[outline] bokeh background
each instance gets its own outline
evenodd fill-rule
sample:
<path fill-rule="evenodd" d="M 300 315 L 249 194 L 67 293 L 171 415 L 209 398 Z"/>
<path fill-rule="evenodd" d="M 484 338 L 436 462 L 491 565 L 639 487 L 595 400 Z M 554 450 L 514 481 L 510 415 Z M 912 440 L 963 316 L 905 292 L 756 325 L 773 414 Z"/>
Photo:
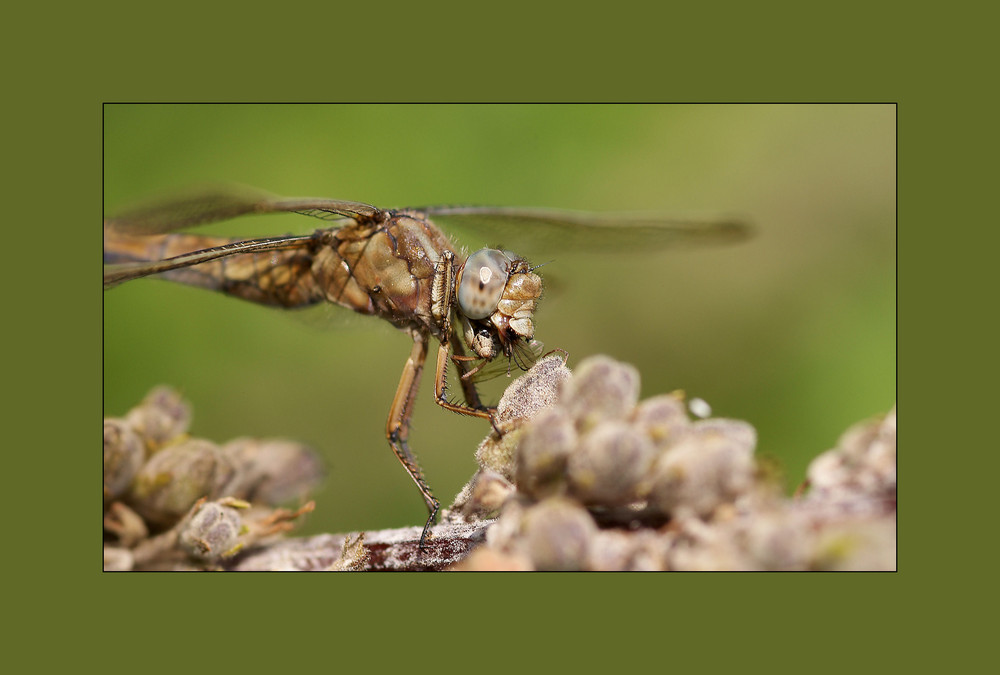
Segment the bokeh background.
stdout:
<path fill-rule="evenodd" d="M 644 398 L 678 389 L 707 400 L 716 415 L 749 420 L 759 432 L 758 453 L 780 465 L 789 491 L 802 480 L 811 457 L 832 446 L 848 425 L 889 410 L 896 397 L 896 109 L 890 105 L 693 105 L 501 106 L 417 105 L 107 105 L 104 110 L 104 192 L 106 213 L 152 195 L 205 182 L 234 181 L 292 196 L 322 196 L 393 206 L 456 203 L 541 206 L 591 210 L 743 215 L 755 225 L 755 237 L 741 245 L 680 249 L 639 256 L 604 252 L 559 256 L 540 270 L 550 287 L 536 315 L 537 337 L 549 347 L 570 351 L 570 367 L 591 354 L 604 353 L 638 366 Z M 340 531 L 418 525 L 425 519 L 424 503 L 383 439 L 385 419 L 410 343 L 409 338 L 379 321 L 335 309 L 299 313 L 260 307 L 212 293 L 154 280 L 140 280 L 104 293 L 104 414 L 122 415 L 158 383 L 176 386 L 194 406 L 193 434 L 221 442 L 237 436 L 286 437 L 309 443 L 323 455 L 330 470 L 304 532 Z M 490 427 L 437 408 L 427 376 L 416 408 L 411 442 L 439 499 L 446 505 L 474 471 L 474 449 Z M 211 227 L 212 232 L 250 236 L 308 232 L 320 222 L 299 215 L 243 218 Z M 492 242 L 459 233 L 458 242 L 473 249 Z"/>

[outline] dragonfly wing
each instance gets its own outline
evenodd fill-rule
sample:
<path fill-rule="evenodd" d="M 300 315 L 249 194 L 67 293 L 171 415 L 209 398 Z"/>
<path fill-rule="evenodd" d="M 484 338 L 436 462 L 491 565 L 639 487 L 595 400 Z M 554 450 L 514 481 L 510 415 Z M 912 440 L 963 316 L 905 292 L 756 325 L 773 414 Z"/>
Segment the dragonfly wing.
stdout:
<path fill-rule="evenodd" d="M 593 213 L 537 208 L 469 206 L 435 206 L 420 209 L 434 220 L 487 238 L 484 243 L 507 248 L 534 256 L 586 251 L 597 252 L 648 252 L 675 246 L 738 242 L 749 237 L 750 227 L 738 218 L 673 218 L 655 214 L 629 213 Z"/>
<path fill-rule="evenodd" d="M 107 289 L 124 282 L 176 269 L 187 267 L 233 255 L 302 248 L 310 245 L 313 240 L 312 235 L 277 237 L 240 241 L 211 248 L 198 250 L 162 260 L 111 263 L 104 266 L 104 288 Z"/>
<path fill-rule="evenodd" d="M 241 215 L 292 212 L 300 213 L 327 220 L 351 219 L 360 220 L 376 217 L 380 212 L 379 208 L 363 203 L 320 198 L 285 198 L 258 189 L 236 185 L 219 185 L 198 188 L 162 199 L 150 201 L 124 210 L 104 219 L 105 228 L 129 234 L 159 234 L 230 219 Z"/>
<path fill-rule="evenodd" d="M 520 372 L 529 370 L 543 354 L 544 346 L 540 341 L 532 339 L 528 341 L 519 341 L 514 344 L 512 354 L 509 358 L 501 355 L 486 363 L 472 376 L 473 382 L 480 383 L 487 382 L 503 375 L 518 377 Z"/>

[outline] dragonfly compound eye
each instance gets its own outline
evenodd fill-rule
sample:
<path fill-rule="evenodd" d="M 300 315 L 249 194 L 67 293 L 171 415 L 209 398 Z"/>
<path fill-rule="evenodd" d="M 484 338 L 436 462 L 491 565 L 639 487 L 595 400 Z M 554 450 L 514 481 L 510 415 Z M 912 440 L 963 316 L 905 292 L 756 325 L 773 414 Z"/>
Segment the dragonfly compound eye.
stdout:
<path fill-rule="evenodd" d="M 457 295 L 458 305 L 463 314 L 469 318 L 475 320 L 487 318 L 496 310 L 507 282 L 512 261 L 501 251 L 496 249 L 482 249 L 469 256 L 459 277 Z"/>

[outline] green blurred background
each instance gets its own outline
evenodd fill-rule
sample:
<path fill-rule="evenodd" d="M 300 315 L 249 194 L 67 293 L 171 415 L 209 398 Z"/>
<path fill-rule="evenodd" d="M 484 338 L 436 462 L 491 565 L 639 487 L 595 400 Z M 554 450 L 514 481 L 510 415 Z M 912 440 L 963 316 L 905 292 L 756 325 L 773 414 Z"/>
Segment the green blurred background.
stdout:
<path fill-rule="evenodd" d="M 631 256 L 597 253 L 559 257 L 540 270 L 551 286 L 536 315 L 537 338 L 570 352 L 570 367 L 591 354 L 604 353 L 639 367 L 643 398 L 680 388 L 711 403 L 715 415 L 747 419 L 759 430 L 758 453 L 778 461 L 790 490 L 802 479 L 810 458 L 832 446 L 848 425 L 891 408 L 896 397 L 895 108 L 889 105 L 749 106 L 677 106 L 107 105 L 104 111 L 104 192 L 106 212 L 156 194 L 205 182 L 236 181 L 290 196 L 322 196 L 392 206 L 456 203 L 544 206 L 591 210 L 743 215 L 753 222 L 757 236 L 744 244 Z M 210 292 L 144 279 L 104 294 L 104 414 L 122 415 L 158 383 L 177 387 L 194 406 L 193 434 L 221 442 L 240 435 L 293 438 L 311 444 L 324 455 L 330 471 L 304 532 L 339 531 L 419 525 L 426 515 L 420 496 L 383 439 L 385 419 L 409 345 L 409 338 L 379 321 L 335 309 L 298 313 L 260 307 Z M 490 427 L 437 408 L 426 377 L 415 412 L 411 442 L 439 499 L 446 505 L 474 471 L 474 449 Z M 310 231 L 320 222 L 292 214 L 241 219 L 210 228 L 213 232 L 251 236 Z M 459 242 L 472 248 L 494 243 L 460 235 Z"/>

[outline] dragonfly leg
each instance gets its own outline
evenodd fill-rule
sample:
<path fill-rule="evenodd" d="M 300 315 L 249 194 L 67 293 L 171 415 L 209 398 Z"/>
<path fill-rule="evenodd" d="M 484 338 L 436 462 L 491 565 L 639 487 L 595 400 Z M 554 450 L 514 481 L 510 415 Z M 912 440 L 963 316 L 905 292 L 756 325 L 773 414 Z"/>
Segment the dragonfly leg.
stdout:
<path fill-rule="evenodd" d="M 419 549 L 423 551 L 428 533 L 440 509 L 440 503 L 433 495 L 412 452 L 407 443 L 413 406 L 419 386 L 420 377 L 428 352 L 427 336 L 415 331 L 412 334 L 414 342 L 411 353 L 406 362 L 392 404 L 386 426 L 386 436 L 395 454 L 417 486 L 427 506 L 429 515 L 420 537 Z"/>
<path fill-rule="evenodd" d="M 491 410 L 482 405 L 474 384 L 471 380 L 460 380 L 466 404 L 457 403 L 447 400 L 447 369 L 450 361 L 449 354 L 449 343 L 442 342 L 439 348 L 436 365 L 435 390 L 435 400 L 441 407 L 460 414 L 490 419 L 492 418 Z"/>
<path fill-rule="evenodd" d="M 464 399 L 469 407 L 480 410 L 489 411 L 490 409 L 481 402 L 475 382 L 465 375 L 474 369 L 467 364 L 478 361 L 482 365 L 482 358 L 467 356 L 461 340 L 456 333 L 452 333 L 449 341 L 454 354 L 451 358 L 459 372 L 459 382 L 462 388 Z"/>

